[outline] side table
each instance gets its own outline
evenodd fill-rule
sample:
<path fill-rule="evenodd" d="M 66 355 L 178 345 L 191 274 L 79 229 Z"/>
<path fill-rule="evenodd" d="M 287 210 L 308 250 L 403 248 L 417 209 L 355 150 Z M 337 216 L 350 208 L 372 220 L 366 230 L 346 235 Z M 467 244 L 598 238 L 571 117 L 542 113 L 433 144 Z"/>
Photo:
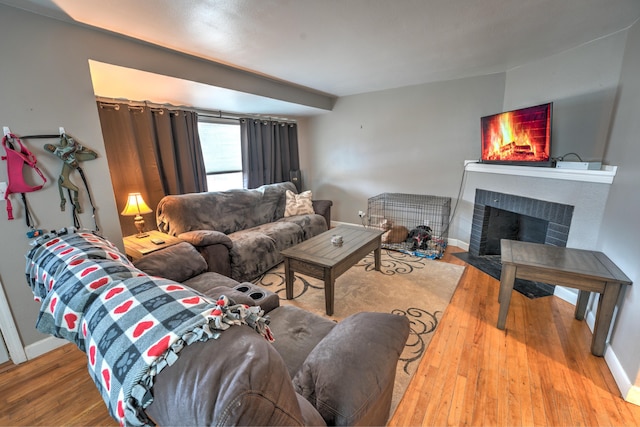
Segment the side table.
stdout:
<path fill-rule="evenodd" d="M 579 294 L 574 317 L 579 320 L 583 320 L 590 292 L 600 292 L 591 349 L 592 355 L 603 356 L 607 337 L 615 306 L 622 285 L 632 285 L 630 279 L 605 255 L 601 252 L 501 239 L 501 259 L 502 267 L 499 296 L 500 309 L 497 325 L 498 329 L 504 329 L 515 279 L 519 278 L 579 289 Z"/>
<path fill-rule="evenodd" d="M 144 233 L 149 235 L 145 237 L 138 238 L 137 235 L 132 235 L 124 237 L 123 240 L 126 255 L 133 261 L 139 259 L 148 254 L 156 251 L 176 244 L 182 242 L 182 240 L 173 236 L 155 230 Z M 152 239 L 162 241 L 164 243 L 157 244 L 152 242 Z"/>

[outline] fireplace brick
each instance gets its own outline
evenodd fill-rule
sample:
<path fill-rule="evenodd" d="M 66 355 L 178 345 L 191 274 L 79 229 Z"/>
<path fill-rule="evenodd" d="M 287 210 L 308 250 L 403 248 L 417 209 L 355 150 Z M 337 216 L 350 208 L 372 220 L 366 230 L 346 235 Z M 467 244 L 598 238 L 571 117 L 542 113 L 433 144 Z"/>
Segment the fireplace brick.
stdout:
<path fill-rule="evenodd" d="M 568 240 L 569 231 L 574 208 L 573 206 L 552 202 L 480 189 L 476 189 L 469 249 L 469 253 L 476 255 L 484 255 L 486 247 L 489 212 L 488 208 L 496 208 L 548 221 L 547 233 L 545 237 L 545 243 L 551 245 L 565 247 Z"/>

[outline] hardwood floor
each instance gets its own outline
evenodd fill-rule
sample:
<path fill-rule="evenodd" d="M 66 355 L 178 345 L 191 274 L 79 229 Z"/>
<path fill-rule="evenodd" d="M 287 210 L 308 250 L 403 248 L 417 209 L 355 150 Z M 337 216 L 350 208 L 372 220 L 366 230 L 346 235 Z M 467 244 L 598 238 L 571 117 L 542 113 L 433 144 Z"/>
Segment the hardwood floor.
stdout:
<path fill-rule="evenodd" d="M 3 365 L 0 369 L 0 426 L 119 426 L 117 422 L 109 416 L 107 409 L 95 385 L 88 375 L 86 355 L 73 344 L 68 344 L 44 355 L 20 365 Z"/>
<path fill-rule="evenodd" d="M 640 425 L 640 408 L 623 400 L 603 358 L 592 356 L 590 352 L 591 333 L 585 323 L 573 319 L 573 306 L 555 297 L 548 297 L 531 300 L 514 291 L 505 332 L 496 328 L 499 305 L 497 301 L 499 282 L 469 265 L 466 270 L 421 363 L 399 407 L 388 424 L 392 426 L 423 425 L 530 426 L 539 425 L 562 426 L 623 426 Z M 0 425 L 51 425 L 103 425 L 116 426 L 88 374 L 84 354 L 70 344 L 21 365 L 0 365 Z M 461 249 L 449 247 L 442 261 L 465 265 L 451 253 Z"/>
<path fill-rule="evenodd" d="M 434 426 L 457 425 L 493 426 L 640 426 L 640 407 L 624 401 L 603 358 L 590 354 L 591 334 L 585 322 L 573 319 L 574 306 L 556 297 L 547 297 L 530 300 L 514 290 L 505 331 L 497 330 L 499 282 L 475 268 L 468 266 L 419 367 L 395 413 L 389 422 L 389 426 Z M 461 249 L 449 247 L 442 261 L 466 264 L 451 254 Z"/>

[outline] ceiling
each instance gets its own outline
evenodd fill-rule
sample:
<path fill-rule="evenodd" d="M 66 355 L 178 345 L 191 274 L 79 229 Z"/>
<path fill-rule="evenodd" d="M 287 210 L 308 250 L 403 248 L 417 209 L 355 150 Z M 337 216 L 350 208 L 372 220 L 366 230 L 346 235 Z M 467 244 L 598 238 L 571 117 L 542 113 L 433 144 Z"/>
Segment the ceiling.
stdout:
<path fill-rule="evenodd" d="M 335 96 L 343 96 L 432 82 L 507 71 L 526 63 L 570 49 L 627 28 L 640 17 L 640 0 L 262 0 L 0 0 L 1 3 L 60 19 L 107 30 Z M 167 94 L 157 95 L 157 85 L 146 99 L 156 102 L 169 99 L 174 103 L 218 110 L 276 114 L 305 115 L 319 113 L 316 109 L 197 84 L 165 78 Z M 135 99 L 145 95 L 149 76 L 135 70 L 110 69 L 107 64 L 96 64 L 103 71 L 135 80 L 136 98 L 124 93 L 120 97 Z M 204 90 L 223 91 L 228 104 L 206 105 L 208 97 L 193 98 Z"/>

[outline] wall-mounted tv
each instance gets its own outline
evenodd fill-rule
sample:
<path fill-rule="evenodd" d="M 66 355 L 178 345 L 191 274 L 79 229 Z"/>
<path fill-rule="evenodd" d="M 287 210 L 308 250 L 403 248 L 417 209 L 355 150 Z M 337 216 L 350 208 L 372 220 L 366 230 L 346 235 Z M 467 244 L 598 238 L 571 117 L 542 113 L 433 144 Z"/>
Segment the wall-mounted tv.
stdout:
<path fill-rule="evenodd" d="M 551 130 L 553 102 L 540 105 L 499 113 L 481 118 L 481 163 L 489 163 L 534 166 L 551 166 Z"/>

